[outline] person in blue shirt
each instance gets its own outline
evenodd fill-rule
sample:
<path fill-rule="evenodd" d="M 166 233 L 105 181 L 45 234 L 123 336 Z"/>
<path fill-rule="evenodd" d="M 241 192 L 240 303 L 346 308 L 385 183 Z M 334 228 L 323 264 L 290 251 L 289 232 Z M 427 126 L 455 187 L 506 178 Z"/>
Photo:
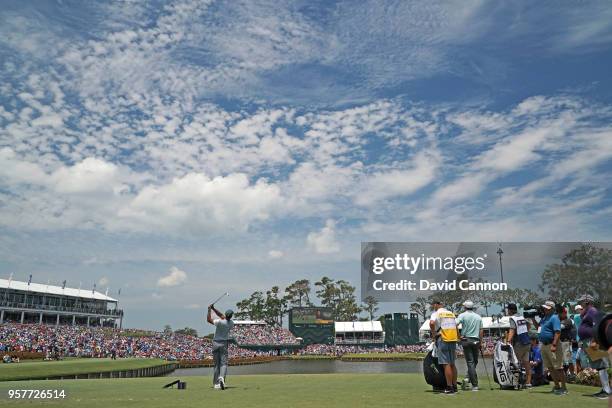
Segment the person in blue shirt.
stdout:
<path fill-rule="evenodd" d="M 531 346 L 530 344 L 529 361 L 531 370 L 531 385 L 534 386 L 547 385 L 548 381 L 544 374 L 544 370 L 541 352 L 538 342 L 538 337 L 537 333 L 532 333 L 530 336 Z"/>
<path fill-rule="evenodd" d="M 545 367 L 549 370 L 553 379 L 555 385 L 552 392 L 557 395 L 564 395 L 568 393 L 566 386 L 566 380 L 563 368 L 563 357 L 562 348 L 560 342 L 560 337 L 561 325 L 559 317 L 555 312 L 556 304 L 552 301 L 547 301 L 542 305 L 545 314 L 540 323 L 540 331 L 539 338 L 542 357 Z"/>

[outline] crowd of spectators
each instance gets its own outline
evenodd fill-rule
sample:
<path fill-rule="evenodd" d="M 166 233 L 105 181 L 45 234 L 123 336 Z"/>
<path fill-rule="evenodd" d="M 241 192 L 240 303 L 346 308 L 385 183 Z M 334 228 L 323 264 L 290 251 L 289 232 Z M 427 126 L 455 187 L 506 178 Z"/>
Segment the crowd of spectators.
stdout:
<path fill-rule="evenodd" d="M 157 358 L 168 360 L 197 360 L 210 359 L 212 354 L 212 345 L 209 339 L 187 335 L 139 330 L 124 330 L 94 327 L 6 323 L 0 326 L 0 352 L 38 352 L 49 358 L 78 357 L 90 357 L 94 358 L 109 357 L 122 358 L 126 357 Z M 239 347 L 239 345 L 296 345 L 300 342 L 286 329 L 260 325 L 236 325 L 232 331 L 232 335 L 238 345 L 230 343 L 229 352 L 230 358 L 247 358 L 265 355 L 270 355 L 270 351 L 254 351 Z M 372 348 L 362 346 L 313 344 L 300 349 L 297 353 L 303 355 L 329 355 L 340 356 L 347 353 L 392 353 L 425 352 L 426 345 L 412 345 L 388 347 L 384 346 Z M 492 338 L 486 338 L 483 342 L 485 353 L 492 353 L 494 342 Z"/>
<path fill-rule="evenodd" d="M 235 324 L 231 332 L 231 336 L 233 337 L 237 344 L 244 345 L 295 345 L 300 343 L 293 334 L 287 329 L 280 327 L 274 327 L 266 325 L 248 324 Z"/>

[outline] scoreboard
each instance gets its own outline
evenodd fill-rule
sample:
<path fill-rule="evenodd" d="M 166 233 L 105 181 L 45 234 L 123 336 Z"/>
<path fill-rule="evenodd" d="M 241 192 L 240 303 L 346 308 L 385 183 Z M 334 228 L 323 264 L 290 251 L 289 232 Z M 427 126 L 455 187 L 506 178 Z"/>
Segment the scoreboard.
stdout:
<path fill-rule="evenodd" d="M 317 307 L 305 307 L 301 308 L 294 308 L 289 311 L 289 329 L 295 336 L 303 338 L 303 344 L 333 344 L 334 340 L 334 324 L 333 311 L 331 308 Z"/>

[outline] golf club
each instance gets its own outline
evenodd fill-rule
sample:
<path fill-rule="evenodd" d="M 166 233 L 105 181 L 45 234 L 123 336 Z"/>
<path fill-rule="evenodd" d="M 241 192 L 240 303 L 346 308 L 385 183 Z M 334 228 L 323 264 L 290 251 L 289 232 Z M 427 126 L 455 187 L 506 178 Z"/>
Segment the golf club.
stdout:
<path fill-rule="evenodd" d="M 485 371 L 487 377 L 490 390 L 493 390 L 494 389 L 491 384 L 491 382 L 487 368 L 483 351 L 481 346 L 479 347 L 482 359 L 482 361 Z"/>
<path fill-rule="evenodd" d="M 213 305 L 215 304 L 223 298 L 223 297 L 228 296 L 230 295 L 228 294 L 230 293 L 226 292 L 225 293 L 218 297 L 215 301 L 210 304 Z"/>

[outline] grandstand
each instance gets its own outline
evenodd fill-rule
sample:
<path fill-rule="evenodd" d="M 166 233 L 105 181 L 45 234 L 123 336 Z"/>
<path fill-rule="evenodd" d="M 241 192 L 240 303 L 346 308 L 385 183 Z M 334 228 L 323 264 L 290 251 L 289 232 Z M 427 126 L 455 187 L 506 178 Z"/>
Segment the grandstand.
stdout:
<path fill-rule="evenodd" d="M 276 327 L 270 326 L 265 322 L 261 321 L 241 320 L 235 320 L 233 328 L 230 335 L 239 346 L 251 349 L 264 350 L 271 350 L 292 349 L 300 346 L 300 341 L 288 330 L 281 327 Z"/>
<path fill-rule="evenodd" d="M 381 322 L 379 321 L 352 321 L 350 322 L 335 322 L 335 344 L 340 345 L 382 345 L 384 342 L 384 334 Z"/>
<path fill-rule="evenodd" d="M 12 280 L 0 279 L 0 324 L 5 322 L 20 323 L 31 323 L 61 325 L 114 327 L 122 328 L 123 311 L 118 308 L 118 300 L 94 290 L 83 290 L 69 287 L 18 281 Z"/>

